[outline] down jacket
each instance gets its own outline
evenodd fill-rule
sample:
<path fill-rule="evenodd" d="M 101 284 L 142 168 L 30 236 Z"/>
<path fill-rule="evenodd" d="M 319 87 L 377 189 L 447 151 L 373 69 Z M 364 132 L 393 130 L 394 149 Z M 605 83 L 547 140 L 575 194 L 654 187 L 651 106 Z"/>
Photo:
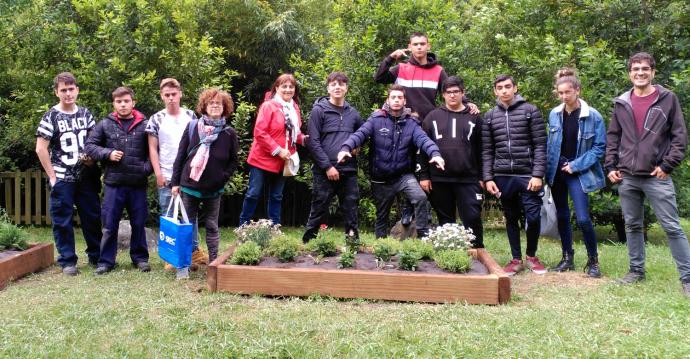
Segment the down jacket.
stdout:
<path fill-rule="evenodd" d="M 148 177 L 153 171 L 148 155 L 148 144 L 145 130 L 147 123 L 144 115 L 133 109 L 134 119 L 129 128 L 124 129 L 117 113 L 113 112 L 97 124 L 90 132 L 85 144 L 85 151 L 91 158 L 103 162 L 105 170 L 104 183 L 114 186 L 124 185 L 129 186 L 146 186 Z M 124 155 L 118 163 L 109 159 L 110 153 L 115 150 L 123 151 Z"/>
<path fill-rule="evenodd" d="M 544 121 L 539 110 L 533 105 L 526 102 L 520 95 L 516 95 L 512 103 L 507 108 L 497 99 L 497 106 L 486 113 L 482 128 L 482 147 L 483 181 L 492 181 L 495 176 L 527 176 L 541 178 L 545 175 L 546 159 L 546 134 Z"/>
<path fill-rule="evenodd" d="M 408 112 L 404 112 L 400 118 L 393 118 L 384 110 L 376 110 L 363 125 L 344 142 L 341 150 L 348 151 L 363 145 L 367 139 L 372 138 L 372 143 L 370 149 L 370 171 L 371 179 L 375 181 L 384 181 L 396 178 L 407 173 L 412 173 L 413 169 L 412 165 L 413 155 L 418 148 L 432 158 L 440 155 L 439 148 L 426 134 Z"/>

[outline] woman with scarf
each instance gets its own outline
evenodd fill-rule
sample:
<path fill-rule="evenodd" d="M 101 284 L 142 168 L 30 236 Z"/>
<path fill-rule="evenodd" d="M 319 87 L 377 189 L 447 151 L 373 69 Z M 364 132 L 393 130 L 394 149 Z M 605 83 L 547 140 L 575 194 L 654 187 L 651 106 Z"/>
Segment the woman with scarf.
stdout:
<path fill-rule="evenodd" d="M 281 204 L 285 179 L 283 175 L 283 169 L 290 156 L 295 153 L 297 144 L 304 145 L 306 138 L 300 131 L 301 123 L 300 110 L 294 99 L 297 88 L 297 82 L 292 74 L 282 74 L 276 80 L 258 112 L 254 130 L 254 138 L 247 161 L 249 168 L 249 182 L 240 217 L 240 225 L 248 223 L 253 216 L 265 182 L 268 184 L 268 203 L 267 210 L 269 219 L 276 225 L 281 223 Z"/>
<path fill-rule="evenodd" d="M 572 68 L 561 68 L 556 75 L 555 91 L 562 103 L 551 111 L 549 117 L 549 131 L 547 149 L 546 181 L 551 186 L 554 203 L 557 211 L 557 223 L 562 246 L 563 259 L 550 271 L 561 272 L 574 270 L 574 254 L 572 237 L 571 218 L 568 197 L 572 199 L 576 217 L 576 222 L 582 233 L 588 259 L 585 268 L 588 276 L 596 278 L 601 276 L 598 259 L 597 244 L 593 224 L 589 214 L 588 194 L 604 187 L 605 181 L 602 167 L 600 163 L 605 151 L 606 143 L 606 132 L 603 118 L 600 113 L 580 98 L 581 84 Z"/>
<path fill-rule="evenodd" d="M 234 105 L 229 93 L 212 87 L 203 91 L 199 98 L 196 110 L 202 116 L 199 120 L 191 121 L 181 138 L 171 180 L 173 196 L 180 195 L 191 223 L 196 222 L 200 207 L 205 219 L 206 241 L 210 262 L 217 258 L 219 241 L 218 221 L 221 198 L 225 184 L 237 169 L 239 143 L 235 130 L 229 126 L 229 116 L 234 112 Z M 188 268 L 178 269 L 177 279 L 188 278 Z"/>

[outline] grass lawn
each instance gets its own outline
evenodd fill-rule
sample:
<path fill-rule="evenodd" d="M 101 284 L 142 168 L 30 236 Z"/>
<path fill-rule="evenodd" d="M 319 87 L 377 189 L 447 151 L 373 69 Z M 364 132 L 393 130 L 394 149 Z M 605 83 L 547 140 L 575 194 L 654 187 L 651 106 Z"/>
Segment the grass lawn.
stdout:
<path fill-rule="evenodd" d="M 81 274 L 76 277 L 64 277 L 57 266 L 15 282 L 0 292 L 0 357 L 14 358 L 63 357 L 78 358 L 139 357 L 358 357 L 362 358 L 439 357 L 544 357 L 645 357 L 690 358 L 690 300 L 682 295 L 676 269 L 660 228 L 651 229 L 647 257 L 647 282 L 621 287 L 612 282 L 627 271 L 626 246 L 607 242 L 599 246 L 604 279 L 589 279 L 581 272 L 542 275 L 520 274 L 513 279 L 513 297 L 509 305 L 489 306 L 456 304 L 438 305 L 336 299 L 319 297 L 275 299 L 206 292 L 204 273 L 193 273 L 190 281 L 175 281 L 174 274 L 162 272 L 163 265 L 155 253 L 151 253 L 152 273 L 140 273 L 131 267 L 127 252 L 118 255 L 119 267 L 109 275 L 97 278 L 85 263 L 83 239 L 78 238 Z M 501 265 L 509 259 L 509 248 L 503 230 L 488 230 L 485 240 L 489 251 Z M 546 265 L 554 265 L 560 258 L 560 245 L 555 240 L 541 239 L 538 253 Z M 52 241 L 50 229 L 34 228 L 29 230 L 36 241 Z M 576 264 L 580 269 L 586 261 L 585 248 L 579 240 L 576 244 Z M 227 248 L 233 237 L 231 229 L 223 229 L 221 248 Z M 608 229 L 598 229 L 601 239 L 607 235 Z M 300 237 L 300 231 L 292 229 L 287 232 Z M 686 234 L 690 226 L 685 220 Z"/>

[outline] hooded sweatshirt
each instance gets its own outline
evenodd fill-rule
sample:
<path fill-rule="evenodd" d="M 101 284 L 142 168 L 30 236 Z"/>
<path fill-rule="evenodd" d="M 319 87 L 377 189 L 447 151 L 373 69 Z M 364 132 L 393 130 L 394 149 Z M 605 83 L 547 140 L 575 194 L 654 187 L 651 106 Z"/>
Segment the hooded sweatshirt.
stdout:
<path fill-rule="evenodd" d="M 605 167 L 607 173 L 613 170 L 619 170 L 628 174 L 643 176 L 648 176 L 658 165 L 665 173 L 670 173 L 684 160 L 688 142 L 688 135 L 680 104 L 676 95 L 672 92 L 659 85 L 654 85 L 659 95 L 647 112 L 643 126 L 642 133 L 638 135 L 630 98 L 632 90 L 626 92 L 614 100 L 614 109 L 607 133 L 607 143 L 605 159 Z"/>
<path fill-rule="evenodd" d="M 422 123 L 422 128 L 426 133 L 438 146 L 442 157 L 445 161 L 445 171 L 429 165 L 429 157 L 424 153 L 420 153 L 418 162 L 421 168 L 420 173 L 420 180 L 431 180 L 435 182 L 475 183 L 481 179 L 481 131 L 482 123 L 480 114 L 470 114 L 468 106 L 460 111 L 452 111 L 443 105 L 429 113 Z"/>
<path fill-rule="evenodd" d="M 427 63 L 423 65 L 419 64 L 413 56 L 406 62 L 393 66 L 396 60 L 389 56 L 382 61 L 374 76 L 376 82 L 383 83 L 395 83 L 405 87 L 406 91 L 405 96 L 407 104 L 412 110 L 418 113 L 420 119 L 424 119 L 428 113 L 435 109 L 435 103 L 437 95 L 441 90 L 441 86 L 446 79 L 447 75 L 442 66 L 438 64 L 435 54 L 429 52 L 427 55 Z"/>
<path fill-rule="evenodd" d="M 360 127 L 363 122 L 358 112 L 346 101 L 343 107 L 339 108 L 331 103 L 328 97 L 321 97 L 315 101 L 310 116 L 308 127 L 308 132 L 309 136 L 308 147 L 315 163 L 313 171 L 320 171 L 325 173 L 329 168 L 334 167 L 340 172 L 357 172 L 357 167 L 356 157 L 339 165 L 337 162 L 337 155 L 346 139 Z"/>

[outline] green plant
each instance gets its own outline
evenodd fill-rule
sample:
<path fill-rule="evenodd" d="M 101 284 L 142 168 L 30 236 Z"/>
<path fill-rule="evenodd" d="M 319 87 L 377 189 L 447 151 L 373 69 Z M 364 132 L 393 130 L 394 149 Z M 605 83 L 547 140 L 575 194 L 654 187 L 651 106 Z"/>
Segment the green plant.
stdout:
<path fill-rule="evenodd" d="M 28 244 L 26 240 L 28 236 L 26 232 L 10 223 L 4 222 L 0 224 L 0 250 L 24 250 L 28 248 Z"/>
<path fill-rule="evenodd" d="M 317 237 L 309 242 L 307 246 L 307 250 L 315 252 L 322 257 L 334 256 L 337 252 L 337 246 L 335 238 L 329 235 L 331 230 L 327 230 L 325 231 L 321 231 Z"/>
<path fill-rule="evenodd" d="M 354 252 L 354 253 L 358 252 L 362 244 L 358 234 L 357 234 L 352 230 L 350 230 L 350 232 L 346 234 L 345 239 L 346 246 L 348 250 Z"/>
<path fill-rule="evenodd" d="M 402 251 L 406 251 L 409 252 L 413 251 L 418 253 L 421 260 L 428 259 L 432 259 L 435 252 L 432 244 L 418 239 L 407 239 L 401 242 Z"/>
<path fill-rule="evenodd" d="M 400 247 L 400 242 L 394 238 L 386 238 L 378 239 L 373 247 L 373 253 L 376 257 L 385 262 L 390 261 L 391 257 L 392 257 L 399 251 Z"/>
<path fill-rule="evenodd" d="M 338 268 L 350 268 L 354 267 L 355 262 L 355 258 L 356 252 L 349 250 L 345 249 L 341 254 L 338 261 Z"/>
<path fill-rule="evenodd" d="M 267 248 L 272 238 L 282 234 L 279 228 L 279 225 L 273 225 L 272 221 L 265 219 L 261 219 L 257 221 L 251 221 L 241 226 L 234 230 L 237 237 L 241 242 L 246 242 L 251 241 L 256 243 L 263 249 Z"/>
<path fill-rule="evenodd" d="M 231 259 L 231 264 L 244 265 L 256 265 L 259 263 L 262 256 L 262 251 L 259 245 L 256 242 L 250 241 L 249 242 L 241 243 L 235 250 Z"/>
<path fill-rule="evenodd" d="M 430 230 L 428 236 L 422 239 L 424 241 L 431 244 L 436 251 L 447 250 L 457 250 L 466 249 L 471 246 L 471 242 L 475 237 L 472 233 L 472 229 L 466 229 L 461 225 L 453 223 L 448 223 L 434 229 Z"/>
<path fill-rule="evenodd" d="M 410 251 L 402 250 L 398 255 L 398 264 L 399 268 L 404 270 L 411 271 L 415 271 L 419 264 L 420 258 L 420 254 L 414 250 Z"/>
<path fill-rule="evenodd" d="M 465 250 L 443 250 L 435 253 L 434 259 L 438 267 L 447 271 L 454 272 L 458 273 L 467 271 L 470 266 L 471 258 Z"/>
<path fill-rule="evenodd" d="M 281 236 L 272 240 L 269 245 L 267 251 L 270 255 L 275 256 L 278 258 L 280 262 L 288 262 L 293 261 L 295 257 L 299 254 L 301 243 L 297 238 L 289 237 L 285 236 Z"/>

